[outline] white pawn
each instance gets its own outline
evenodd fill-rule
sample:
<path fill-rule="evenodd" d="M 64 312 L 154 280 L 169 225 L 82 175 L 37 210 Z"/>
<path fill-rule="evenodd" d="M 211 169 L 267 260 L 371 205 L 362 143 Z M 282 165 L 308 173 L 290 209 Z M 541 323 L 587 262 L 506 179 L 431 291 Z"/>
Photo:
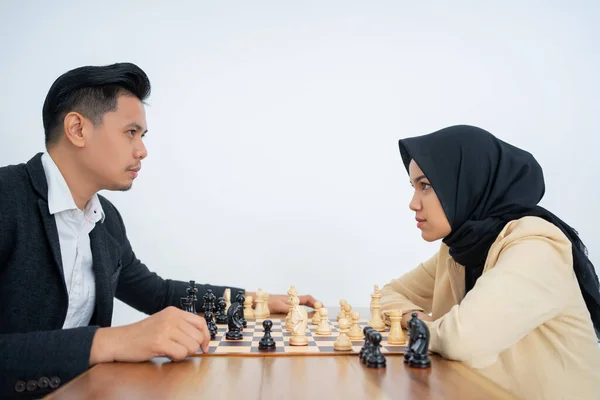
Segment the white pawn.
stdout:
<path fill-rule="evenodd" d="M 324 336 L 328 336 L 332 334 L 332 330 L 328 320 L 328 312 L 327 308 L 323 307 L 320 310 L 320 314 L 321 320 L 316 330 L 316 335 Z"/>
<path fill-rule="evenodd" d="M 347 319 L 349 323 L 352 321 L 352 307 L 350 304 L 346 304 L 344 307 L 345 314 L 345 318 Z"/>
<path fill-rule="evenodd" d="M 259 288 L 256 294 L 255 306 L 254 315 L 256 319 L 263 319 L 267 318 L 267 315 L 265 309 L 265 295 L 263 291 Z"/>
<path fill-rule="evenodd" d="M 320 310 L 322 308 L 322 304 L 320 301 L 316 301 L 314 307 L 315 311 L 311 321 L 312 325 L 317 325 L 320 323 L 321 319 Z"/>
<path fill-rule="evenodd" d="M 347 334 L 349 328 L 349 321 L 345 318 L 341 318 L 339 321 L 339 329 L 340 333 L 335 341 L 333 346 L 334 350 L 341 351 L 345 351 L 352 350 L 352 344 Z"/>
<path fill-rule="evenodd" d="M 360 328 L 359 323 L 360 315 L 358 312 L 354 312 L 353 314 L 352 312 L 352 325 L 349 331 L 348 337 L 349 335 L 350 340 L 363 340 L 364 338 L 364 334 L 362 329 Z"/>
<path fill-rule="evenodd" d="M 337 321 L 339 321 L 341 318 L 345 318 L 346 316 L 345 310 L 345 306 L 347 303 L 347 301 L 343 299 L 339 301 L 340 307 L 340 311 L 337 317 Z"/>
<path fill-rule="evenodd" d="M 393 310 L 390 314 L 391 325 L 390 330 L 388 337 L 388 345 L 402 345 L 406 344 L 406 341 L 404 333 L 402 329 L 401 324 L 402 315 L 400 310 Z"/>
<path fill-rule="evenodd" d="M 244 307 L 244 317 L 247 318 L 254 318 L 254 311 L 252 308 L 253 297 L 251 296 L 247 296 L 246 298 L 245 296 Z"/>

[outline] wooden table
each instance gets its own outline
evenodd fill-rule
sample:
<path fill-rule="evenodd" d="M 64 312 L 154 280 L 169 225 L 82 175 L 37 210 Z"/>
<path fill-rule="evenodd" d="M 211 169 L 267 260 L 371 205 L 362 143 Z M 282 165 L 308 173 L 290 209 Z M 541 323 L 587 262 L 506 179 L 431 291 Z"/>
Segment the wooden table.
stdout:
<path fill-rule="evenodd" d="M 114 363 L 97 365 L 47 397 L 52 400 L 79 399 L 215 399 L 233 399 L 237 400 L 256 399 L 346 399 L 487 399 L 514 399 L 511 395 L 497 385 L 460 363 L 446 360 L 437 355 L 432 355 L 432 368 L 424 369 L 411 368 L 404 364 L 402 355 L 386 355 L 387 367 L 383 369 L 374 369 L 364 366 L 356 355 L 332 355 L 298 356 L 289 354 L 284 356 L 242 355 L 197 355 L 177 364 L 161 357 L 144 363 Z M 362 309 L 360 314 L 365 315 L 369 311 Z"/>

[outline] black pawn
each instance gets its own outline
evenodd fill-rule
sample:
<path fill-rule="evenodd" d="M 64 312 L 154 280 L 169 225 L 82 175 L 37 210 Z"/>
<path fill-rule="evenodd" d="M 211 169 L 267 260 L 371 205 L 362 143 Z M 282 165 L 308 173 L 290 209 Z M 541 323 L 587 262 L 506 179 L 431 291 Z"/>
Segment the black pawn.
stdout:
<path fill-rule="evenodd" d="M 228 323 L 227 319 L 227 315 L 225 310 L 226 308 L 226 302 L 224 298 L 220 296 L 217 302 L 216 309 L 215 322 L 220 325 Z"/>
<path fill-rule="evenodd" d="M 363 346 L 359 352 L 359 356 L 361 363 L 365 363 L 366 361 L 366 357 L 370 351 L 370 347 L 369 332 L 373 330 L 372 326 L 367 326 L 363 328 L 364 340 Z"/>
<path fill-rule="evenodd" d="M 263 321 L 264 335 L 261 339 L 259 343 L 259 350 L 272 350 L 276 348 L 276 343 L 272 337 L 271 338 L 272 321 L 267 319 Z"/>
<path fill-rule="evenodd" d="M 386 368 L 386 360 L 380 350 L 380 343 L 382 339 L 382 335 L 378 332 L 373 330 L 374 331 L 369 332 L 370 340 L 372 344 L 372 348 L 370 353 L 367 357 L 366 363 L 367 367 L 372 368 Z"/>
<path fill-rule="evenodd" d="M 218 328 L 214 320 L 212 311 L 207 311 L 204 313 L 204 317 L 208 327 L 211 339 L 212 340 L 214 340 L 218 331 Z"/>

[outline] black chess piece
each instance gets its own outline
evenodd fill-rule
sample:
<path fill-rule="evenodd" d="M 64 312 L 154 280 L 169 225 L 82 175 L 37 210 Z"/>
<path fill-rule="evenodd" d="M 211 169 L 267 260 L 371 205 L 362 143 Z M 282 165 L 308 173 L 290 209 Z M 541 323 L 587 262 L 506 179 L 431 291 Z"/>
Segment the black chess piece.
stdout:
<path fill-rule="evenodd" d="M 239 303 L 242 307 L 242 315 L 241 313 L 242 319 L 242 323 L 244 328 L 248 327 L 247 326 L 247 321 L 244 314 L 244 310 L 245 296 L 243 292 L 239 290 L 235 298 L 235 302 Z"/>
<path fill-rule="evenodd" d="M 236 302 L 232 303 L 227 312 L 228 326 L 228 330 L 226 334 L 226 339 L 231 340 L 240 340 L 244 337 L 241 331 L 243 328 L 242 317 L 243 307 L 240 303 Z"/>
<path fill-rule="evenodd" d="M 365 363 L 366 362 L 366 358 L 368 354 L 370 351 L 371 345 L 370 341 L 369 332 L 373 330 L 372 326 L 367 326 L 363 328 L 364 340 L 363 346 L 359 352 L 359 356 L 361 363 Z"/>
<path fill-rule="evenodd" d="M 216 309 L 215 320 L 216 324 L 227 324 L 228 322 L 226 311 L 225 312 L 226 306 L 226 302 L 224 298 L 223 297 L 219 297 L 217 302 Z"/>
<path fill-rule="evenodd" d="M 374 330 L 369 332 L 370 341 L 372 345 L 372 348 L 370 352 L 367 356 L 366 363 L 367 367 L 372 368 L 386 368 L 386 360 L 380 350 L 381 346 L 380 343 L 382 339 L 382 334 Z"/>
<path fill-rule="evenodd" d="M 272 325 L 272 321 L 268 319 L 263 321 L 264 335 L 261 339 L 259 343 L 259 350 L 274 350 L 276 347 L 276 341 L 272 338 L 271 333 Z"/>
<path fill-rule="evenodd" d="M 191 312 L 192 312 L 191 307 L 191 301 L 189 297 L 182 297 L 180 300 L 181 307 L 184 311 Z"/>
<path fill-rule="evenodd" d="M 408 360 L 409 367 L 422 368 L 427 368 L 431 366 L 431 361 L 429 355 L 429 346 L 430 334 L 429 329 L 425 323 L 425 322 L 415 317 L 416 313 L 413 313 L 413 320 L 411 326 L 411 341 L 410 348 L 411 354 Z"/>
<path fill-rule="evenodd" d="M 408 334 L 409 340 L 407 345 L 407 349 L 404 355 L 404 363 L 409 363 L 414 353 L 413 348 L 414 343 L 417 337 L 416 330 L 415 332 L 416 326 L 415 321 L 417 321 L 418 317 L 416 312 L 413 312 L 411 315 L 412 318 L 407 322 Z"/>
<path fill-rule="evenodd" d="M 218 331 L 218 328 L 214 320 L 213 316 L 213 312 L 209 310 L 204 313 L 204 317 L 208 327 L 211 339 L 212 340 L 214 340 Z"/>
<path fill-rule="evenodd" d="M 188 290 L 187 288 L 188 296 L 190 302 L 189 309 L 190 307 L 190 312 L 197 314 L 196 307 L 197 298 L 196 294 L 198 291 L 194 280 L 190 280 L 189 283 Z"/>
<path fill-rule="evenodd" d="M 202 310 L 203 312 L 212 311 L 214 311 L 210 309 L 210 298 L 212 293 L 212 289 L 207 289 L 207 290 L 203 297 L 203 301 Z"/>

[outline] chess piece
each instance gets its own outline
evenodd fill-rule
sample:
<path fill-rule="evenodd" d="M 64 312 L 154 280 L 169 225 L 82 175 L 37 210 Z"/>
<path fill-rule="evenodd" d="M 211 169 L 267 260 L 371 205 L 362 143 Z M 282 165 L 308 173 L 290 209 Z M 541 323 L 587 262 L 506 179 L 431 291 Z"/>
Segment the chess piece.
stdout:
<path fill-rule="evenodd" d="M 339 301 L 340 307 L 340 311 L 337 317 L 337 321 L 338 321 L 342 318 L 345 318 L 346 316 L 345 305 L 346 307 L 347 301 L 343 299 Z"/>
<path fill-rule="evenodd" d="M 241 331 L 243 328 L 243 305 L 237 302 L 233 302 L 227 312 L 228 326 L 228 330 L 226 334 L 226 339 L 231 340 L 240 340 L 244 337 Z"/>
<path fill-rule="evenodd" d="M 406 344 L 406 341 L 404 333 L 402 329 L 401 324 L 402 315 L 400 310 L 393 310 L 390 314 L 391 325 L 390 330 L 388 337 L 388 345 L 402 345 Z"/>
<path fill-rule="evenodd" d="M 320 301 L 316 301 L 314 306 L 314 310 L 315 310 L 311 321 L 312 325 L 317 325 L 320 323 L 321 319 L 320 310 L 322 307 L 323 306 L 321 302 Z"/>
<path fill-rule="evenodd" d="M 257 319 L 264 319 L 268 317 L 268 315 L 266 311 L 265 302 L 265 294 L 260 287 L 256 293 L 255 305 L 254 316 Z"/>
<path fill-rule="evenodd" d="M 244 317 L 247 318 L 254 318 L 254 312 L 252 308 L 253 297 L 251 296 L 249 296 L 245 298 L 244 307 L 245 305 L 244 312 Z"/>
<path fill-rule="evenodd" d="M 269 303 L 269 299 L 270 295 L 269 293 L 265 293 L 264 296 L 264 306 L 266 314 L 266 317 L 264 318 L 268 318 L 270 315 L 270 310 L 268 305 Z"/>
<path fill-rule="evenodd" d="M 351 316 L 352 318 L 352 325 L 349 331 L 348 335 L 350 340 L 354 341 L 355 340 L 359 340 L 363 339 L 363 333 L 359 325 L 360 315 L 358 312 L 353 312 Z"/>
<path fill-rule="evenodd" d="M 344 305 L 345 317 L 348 321 L 350 324 L 352 321 L 352 306 L 348 303 Z"/>
<path fill-rule="evenodd" d="M 409 339 L 406 351 L 404 355 L 404 363 L 409 363 L 409 361 L 412 357 L 413 356 L 413 352 L 412 347 L 416 339 L 416 334 L 414 337 L 413 334 L 413 326 L 418 318 L 417 313 L 413 312 L 411 315 L 412 318 L 407 322 L 408 333 Z"/>
<path fill-rule="evenodd" d="M 191 304 L 191 300 L 188 295 L 187 297 L 182 297 L 180 300 L 181 308 L 185 311 L 189 312 L 193 312 L 191 308 L 192 302 Z"/>
<path fill-rule="evenodd" d="M 409 367 L 422 368 L 427 368 L 431 366 L 431 361 L 429 357 L 429 346 L 430 332 L 425 322 L 417 318 L 417 313 L 413 313 L 412 316 L 410 330 L 410 341 L 412 342 L 410 346 L 410 355 L 408 361 Z"/>
<path fill-rule="evenodd" d="M 204 313 L 204 317 L 209 331 L 211 340 L 214 340 L 218 331 L 218 328 L 214 320 L 213 315 L 213 311 L 209 310 Z"/>
<path fill-rule="evenodd" d="M 292 328 L 290 320 L 292 312 L 293 307 L 292 304 L 292 298 L 297 295 L 297 291 L 295 287 L 295 286 L 292 285 L 288 291 L 289 302 L 290 304 L 288 311 L 285 321 L 286 332 L 291 332 Z"/>
<path fill-rule="evenodd" d="M 227 312 L 228 311 L 230 306 L 231 306 L 231 290 L 230 288 L 226 288 L 224 291 L 223 298 L 224 298 L 226 303 L 225 312 Z"/>
<path fill-rule="evenodd" d="M 368 324 L 373 327 L 376 331 L 382 332 L 386 329 L 385 323 L 381 317 L 381 305 L 379 301 L 381 294 L 379 290 L 377 285 L 375 285 L 375 290 L 373 294 L 371 294 L 372 299 L 371 304 L 371 319 Z"/>
<path fill-rule="evenodd" d="M 330 325 L 329 323 L 328 312 L 327 308 L 323 307 L 320 310 L 320 314 L 321 320 L 316 330 L 315 334 L 321 336 L 328 336 L 332 334 L 332 330 Z"/>
<path fill-rule="evenodd" d="M 349 321 L 345 318 L 341 318 L 339 321 L 339 335 L 333 344 L 334 350 L 341 351 L 347 351 L 352 350 L 352 343 L 349 338 L 347 334 L 349 330 Z"/>
<path fill-rule="evenodd" d="M 366 363 L 366 359 L 371 349 L 371 345 L 369 333 L 374 330 L 371 326 L 367 326 L 363 328 L 364 342 L 362 347 L 360 351 L 359 352 L 359 357 L 362 364 Z"/>
<path fill-rule="evenodd" d="M 189 307 L 189 311 L 195 314 L 197 314 L 196 308 L 196 304 L 197 300 L 196 294 L 198 290 L 195 284 L 195 281 L 191 280 L 190 279 L 189 284 L 189 285 L 187 289 L 188 295 L 188 297 L 190 301 Z"/>
<path fill-rule="evenodd" d="M 241 318 L 242 316 L 242 322 L 243 328 L 247 328 L 247 320 L 246 320 L 243 307 L 245 303 L 245 296 L 243 292 L 244 291 L 238 291 L 238 292 L 235 298 L 235 302 L 239 303 L 242 307 Z"/>
<path fill-rule="evenodd" d="M 211 311 L 212 313 L 215 309 L 215 303 L 216 297 L 212 291 L 212 289 L 207 289 L 207 291 L 203 297 L 203 301 L 202 310 L 204 312 Z"/>
<path fill-rule="evenodd" d="M 292 306 L 293 304 L 292 314 L 290 319 L 292 326 L 292 336 L 290 339 L 290 345 L 295 346 L 306 346 L 308 343 L 308 339 L 306 336 L 306 329 L 308 322 L 308 317 L 307 313 L 305 309 L 299 305 L 299 298 L 295 296 L 292 299 Z"/>
<path fill-rule="evenodd" d="M 272 325 L 272 321 L 267 319 L 263 321 L 263 330 L 264 334 L 259 343 L 259 350 L 274 350 L 276 347 L 276 341 L 272 338 L 271 333 Z"/>
<path fill-rule="evenodd" d="M 366 363 L 367 367 L 372 368 L 386 368 L 386 360 L 380 350 L 381 346 L 380 343 L 382 339 L 382 334 L 375 330 L 373 330 L 368 333 L 371 345 L 371 350 L 366 358 Z"/>
<path fill-rule="evenodd" d="M 227 321 L 226 306 L 226 302 L 224 298 L 223 297 L 219 297 L 218 302 L 217 300 L 215 319 L 216 324 L 227 324 L 228 320 Z"/>

